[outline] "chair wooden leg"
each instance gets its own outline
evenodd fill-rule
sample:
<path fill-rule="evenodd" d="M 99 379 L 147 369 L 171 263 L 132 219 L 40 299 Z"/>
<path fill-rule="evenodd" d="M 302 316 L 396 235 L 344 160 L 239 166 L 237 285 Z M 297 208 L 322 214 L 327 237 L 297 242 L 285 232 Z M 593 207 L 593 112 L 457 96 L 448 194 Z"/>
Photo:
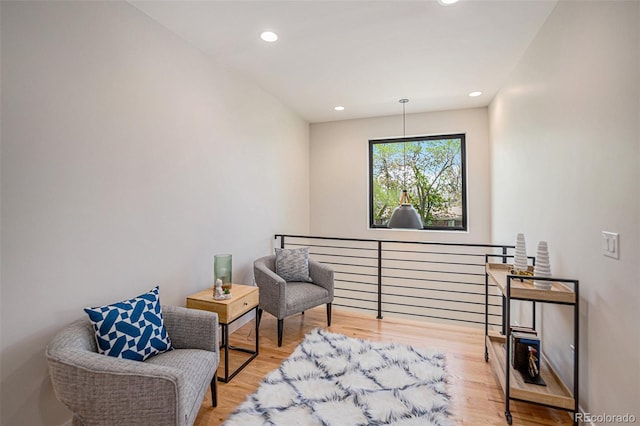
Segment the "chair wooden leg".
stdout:
<path fill-rule="evenodd" d="M 211 382 L 212 406 L 217 408 L 217 372 L 215 372 L 213 378 Z"/>
<path fill-rule="evenodd" d="M 329 327 L 331 324 L 331 319 L 332 305 L 331 303 L 327 303 L 327 322 Z"/>
<path fill-rule="evenodd" d="M 282 345 L 283 327 L 283 319 L 278 319 L 278 327 L 277 325 L 278 331 L 278 347 L 281 347 Z"/>

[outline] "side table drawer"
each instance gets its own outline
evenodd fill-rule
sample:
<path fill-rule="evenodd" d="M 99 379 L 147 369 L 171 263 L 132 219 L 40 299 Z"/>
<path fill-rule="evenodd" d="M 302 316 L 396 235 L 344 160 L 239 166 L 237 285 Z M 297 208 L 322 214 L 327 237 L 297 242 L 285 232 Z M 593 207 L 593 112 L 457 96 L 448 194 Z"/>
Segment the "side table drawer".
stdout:
<path fill-rule="evenodd" d="M 227 317 L 229 322 L 240 316 L 251 309 L 258 305 L 259 301 L 259 294 L 256 286 L 255 290 L 247 294 L 243 297 L 236 298 L 232 298 L 231 301 L 227 307 Z M 233 287 L 231 291 L 233 295 Z"/>
<path fill-rule="evenodd" d="M 208 311 L 213 312 L 218 314 L 219 320 L 221 322 L 226 322 L 227 314 L 227 306 L 222 304 L 217 304 L 202 300 L 187 298 L 186 303 L 186 307 L 192 309 L 196 309 Z M 210 296 L 212 301 L 214 300 L 212 296 Z"/>

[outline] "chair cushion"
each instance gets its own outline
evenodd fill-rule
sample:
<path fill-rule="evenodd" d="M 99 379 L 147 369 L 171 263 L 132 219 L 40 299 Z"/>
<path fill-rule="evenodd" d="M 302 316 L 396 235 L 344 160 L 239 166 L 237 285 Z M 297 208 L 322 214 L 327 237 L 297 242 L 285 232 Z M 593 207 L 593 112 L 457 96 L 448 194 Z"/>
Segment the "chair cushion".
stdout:
<path fill-rule="evenodd" d="M 329 303 L 330 299 L 329 292 L 324 288 L 313 283 L 301 282 L 291 282 L 287 284 L 286 311 L 286 315 L 306 310 L 324 303 Z"/>
<path fill-rule="evenodd" d="M 303 248 L 287 249 L 276 248 L 275 273 L 288 282 L 295 281 L 311 281 L 309 273 L 309 247 L 301 247 Z"/>
<path fill-rule="evenodd" d="M 144 294 L 128 300 L 104 306 L 84 309 L 88 315 L 94 327 L 96 340 L 99 352 L 114 357 L 142 361 L 152 356 L 172 349 L 171 342 L 164 326 L 159 298 L 159 286 Z"/>
<path fill-rule="evenodd" d="M 193 424 L 211 381 L 215 374 L 219 362 L 217 353 L 198 349 L 176 349 L 169 352 L 162 353 L 147 360 L 145 363 L 173 368 L 179 371 L 183 381 L 179 384 L 179 399 L 178 403 L 182 406 L 182 411 L 189 417 L 185 420 L 185 424 Z"/>

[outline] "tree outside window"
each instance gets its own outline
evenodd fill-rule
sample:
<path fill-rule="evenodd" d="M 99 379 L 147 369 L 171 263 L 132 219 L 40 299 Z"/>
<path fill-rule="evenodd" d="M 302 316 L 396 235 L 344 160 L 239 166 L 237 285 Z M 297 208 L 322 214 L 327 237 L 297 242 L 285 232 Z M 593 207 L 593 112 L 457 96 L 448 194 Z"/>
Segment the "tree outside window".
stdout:
<path fill-rule="evenodd" d="M 467 230 L 465 166 L 465 134 L 460 134 L 444 135 L 376 140 L 369 140 L 370 187 L 370 228 L 385 228 L 400 199 L 402 190 L 406 189 L 413 205 L 421 217 L 425 230 Z"/>

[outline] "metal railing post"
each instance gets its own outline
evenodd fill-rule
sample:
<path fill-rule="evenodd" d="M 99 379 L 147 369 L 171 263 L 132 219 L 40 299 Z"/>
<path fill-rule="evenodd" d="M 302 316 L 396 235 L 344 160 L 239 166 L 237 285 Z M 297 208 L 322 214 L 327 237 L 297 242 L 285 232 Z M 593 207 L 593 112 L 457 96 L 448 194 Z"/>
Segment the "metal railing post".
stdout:
<path fill-rule="evenodd" d="M 383 319 L 382 312 L 382 241 L 378 241 L 378 282 L 377 309 L 378 310 L 377 319 Z"/>

